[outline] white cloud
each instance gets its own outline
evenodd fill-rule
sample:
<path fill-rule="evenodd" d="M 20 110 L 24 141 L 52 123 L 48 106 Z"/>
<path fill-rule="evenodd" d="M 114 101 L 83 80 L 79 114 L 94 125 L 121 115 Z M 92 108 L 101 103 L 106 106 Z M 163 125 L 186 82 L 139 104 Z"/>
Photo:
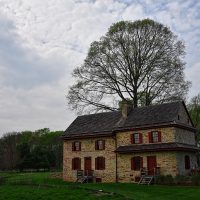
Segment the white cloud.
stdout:
<path fill-rule="evenodd" d="M 199 13 L 200 5 L 200 1 L 180 0 L 175 1 L 169 0 L 156 1 L 150 0 L 120 0 L 116 1 L 112 0 L 98 0 L 94 1 L 88 0 L 28 0 L 0 0 L 0 42 L 0 93 L 1 97 L 0 102 L 0 132 L 15 130 L 32 129 L 47 127 L 54 129 L 65 129 L 70 122 L 74 119 L 74 113 L 67 109 L 67 103 L 65 97 L 68 86 L 72 84 L 71 73 L 75 67 L 82 63 L 86 55 L 91 42 L 98 39 L 105 34 L 109 26 L 113 23 L 120 20 L 134 20 L 149 17 L 167 25 L 181 38 L 185 40 L 188 54 L 186 57 L 187 64 L 186 75 L 194 83 L 190 93 L 192 95 L 197 93 L 199 80 L 198 76 L 200 59 L 199 53 L 200 41 L 200 18 Z"/>
<path fill-rule="evenodd" d="M 127 6 L 127 7 L 124 11 L 122 15 L 123 20 L 134 20 L 132 21 L 137 20 L 143 18 L 144 16 L 143 6 L 140 4 L 132 4 L 134 5 Z"/>
<path fill-rule="evenodd" d="M 193 65 L 187 68 L 186 68 L 185 72 L 186 76 L 187 79 L 191 81 L 193 85 L 192 90 L 190 90 L 189 96 L 192 97 L 190 96 L 194 96 L 198 94 L 199 92 L 200 94 L 200 62 L 196 63 Z"/>

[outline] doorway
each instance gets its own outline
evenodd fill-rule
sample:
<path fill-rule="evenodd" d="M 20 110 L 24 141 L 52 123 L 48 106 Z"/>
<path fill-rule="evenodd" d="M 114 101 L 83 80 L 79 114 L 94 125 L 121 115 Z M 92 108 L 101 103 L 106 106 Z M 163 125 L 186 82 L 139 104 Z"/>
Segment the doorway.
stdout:
<path fill-rule="evenodd" d="M 86 176 L 90 176 L 90 175 L 92 171 L 92 164 L 91 157 L 85 157 L 84 160 L 84 168 L 85 174 Z"/>
<path fill-rule="evenodd" d="M 148 175 L 154 175 L 156 167 L 157 167 L 156 156 L 147 156 L 147 163 Z"/>

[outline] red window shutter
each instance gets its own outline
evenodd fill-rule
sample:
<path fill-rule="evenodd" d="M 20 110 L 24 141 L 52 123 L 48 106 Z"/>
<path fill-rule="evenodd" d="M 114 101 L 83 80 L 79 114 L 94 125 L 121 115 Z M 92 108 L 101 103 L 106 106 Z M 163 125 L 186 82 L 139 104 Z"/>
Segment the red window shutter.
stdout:
<path fill-rule="evenodd" d="M 158 131 L 158 142 L 161 142 L 161 131 Z"/>
<path fill-rule="evenodd" d="M 154 142 L 152 140 L 152 132 L 149 132 L 148 135 L 149 139 L 149 143 L 150 143 Z"/>
<path fill-rule="evenodd" d="M 106 158 L 102 157 L 102 167 L 103 171 L 105 168 L 105 159 Z"/>
<path fill-rule="evenodd" d="M 97 166 L 98 170 L 101 170 L 102 166 L 102 161 L 101 157 L 98 157 L 97 160 Z"/>
<path fill-rule="evenodd" d="M 72 160 L 72 170 L 74 170 L 74 157 Z"/>
<path fill-rule="evenodd" d="M 81 142 L 79 142 L 79 151 L 81 151 Z"/>
<path fill-rule="evenodd" d="M 72 142 L 72 151 L 75 151 L 75 142 Z"/>
<path fill-rule="evenodd" d="M 105 140 L 103 140 L 103 149 L 105 149 Z"/>
<path fill-rule="evenodd" d="M 139 137 L 140 143 L 143 143 L 143 137 L 142 133 L 139 133 Z"/>
<path fill-rule="evenodd" d="M 98 141 L 99 140 L 95 141 L 95 150 L 98 150 Z"/>
<path fill-rule="evenodd" d="M 130 135 L 131 139 L 131 144 L 132 144 L 136 143 L 134 141 L 134 134 L 132 134 Z"/>
<path fill-rule="evenodd" d="M 79 158 L 77 159 L 78 163 L 78 168 L 80 171 L 81 167 L 81 158 Z"/>
<path fill-rule="evenodd" d="M 135 170 L 135 158 L 131 158 L 131 170 Z"/>
<path fill-rule="evenodd" d="M 95 158 L 95 167 L 96 171 L 98 168 L 97 163 L 98 165 L 97 161 L 97 158 Z"/>
<path fill-rule="evenodd" d="M 143 157 L 140 157 L 140 168 L 143 168 Z"/>

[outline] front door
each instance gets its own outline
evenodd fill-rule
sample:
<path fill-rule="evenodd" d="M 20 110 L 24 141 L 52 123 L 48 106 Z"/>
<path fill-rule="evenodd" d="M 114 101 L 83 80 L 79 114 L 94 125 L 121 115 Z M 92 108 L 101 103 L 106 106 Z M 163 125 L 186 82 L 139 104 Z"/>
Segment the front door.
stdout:
<path fill-rule="evenodd" d="M 91 174 L 92 166 L 91 157 L 85 157 L 84 160 L 84 165 L 85 175 L 90 175 Z"/>
<path fill-rule="evenodd" d="M 147 156 L 147 161 L 148 175 L 154 175 L 155 169 L 157 167 L 156 156 Z"/>

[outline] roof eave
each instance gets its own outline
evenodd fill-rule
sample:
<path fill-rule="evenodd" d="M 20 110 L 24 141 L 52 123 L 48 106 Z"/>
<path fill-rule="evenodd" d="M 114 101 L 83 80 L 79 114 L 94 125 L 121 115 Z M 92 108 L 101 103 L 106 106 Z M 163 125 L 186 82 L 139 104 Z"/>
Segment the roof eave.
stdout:
<path fill-rule="evenodd" d="M 152 152 L 156 152 L 171 151 L 180 151 L 195 152 L 199 152 L 200 150 L 200 149 L 194 148 L 187 148 L 179 147 L 175 147 L 173 148 L 165 148 L 149 149 L 142 149 L 138 150 L 140 149 L 134 150 L 115 150 L 116 153 L 124 154 L 131 153 L 141 153 Z"/>
<path fill-rule="evenodd" d="M 173 121 L 169 122 L 168 122 L 160 124 L 146 125 L 139 126 L 123 127 L 120 128 L 120 127 L 112 131 L 114 132 L 125 131 L 132 130 L 136 131 L 134 130 L 142 130 L 154 128 L 159 128 L 172 127 L 176 127 L 181 128 L 187 130 L 189 130 L 193 132 L 196 132 L 196 128 L 192 127 L 193 126 L 188 126 L 183 124 L 177 123 Z"/>
<path fill-rule="evenodd" d="M 72 135 L 66 136 L 68 135 L 66 135 L 62 137 L 64 141 L 65 140 L 80 139 L 92 138 L 103 137 L 107 137 L 115 135 L 112 133 L 114 132 L 108 132 L 100 133 L 100 134 L 97 132 L 93 133 L 82 134 Z"/>

